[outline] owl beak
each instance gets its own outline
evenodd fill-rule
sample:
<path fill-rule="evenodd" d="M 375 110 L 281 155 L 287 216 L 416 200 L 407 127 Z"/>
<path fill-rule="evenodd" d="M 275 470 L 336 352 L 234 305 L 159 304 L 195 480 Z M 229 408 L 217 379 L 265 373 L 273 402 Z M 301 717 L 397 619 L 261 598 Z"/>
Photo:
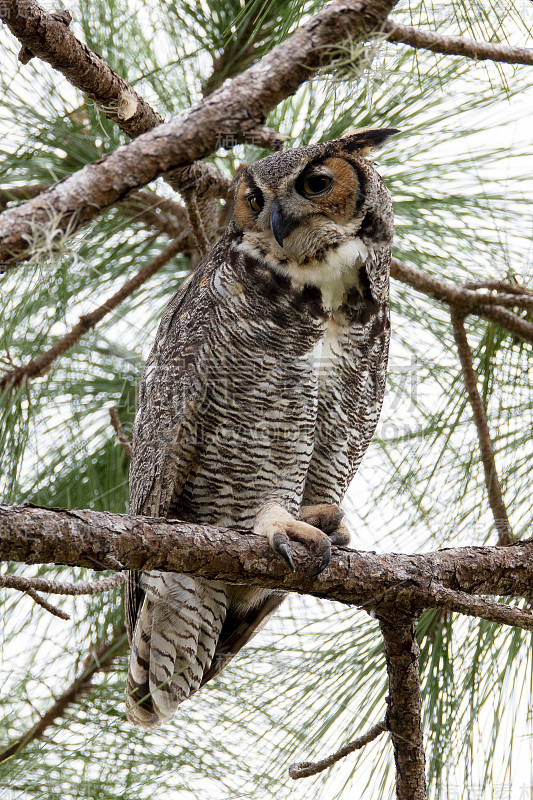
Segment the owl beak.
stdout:
<path fill-rule="evenodd" d="M 298 222 L 291 218 L 284 216 L 279 200 L 275 199 L 271 205 L 270 218 L 270 226 L 277 243 L 282 247 L 285 238 L 298 226 Z"/>

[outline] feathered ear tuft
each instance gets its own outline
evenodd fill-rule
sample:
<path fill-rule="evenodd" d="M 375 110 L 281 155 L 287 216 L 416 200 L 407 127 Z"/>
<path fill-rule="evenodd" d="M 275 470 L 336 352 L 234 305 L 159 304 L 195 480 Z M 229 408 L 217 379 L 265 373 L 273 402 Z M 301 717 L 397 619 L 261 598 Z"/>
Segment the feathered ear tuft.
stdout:
<path fill-rule="evenodd" d="M 366 156 L 375 150 L 381 147 L 389 137 L 400 132 L 398 129 L 361 129 L 345 133 L 340 139 L 336 140 L 339 148 L 350 153 Z"/>

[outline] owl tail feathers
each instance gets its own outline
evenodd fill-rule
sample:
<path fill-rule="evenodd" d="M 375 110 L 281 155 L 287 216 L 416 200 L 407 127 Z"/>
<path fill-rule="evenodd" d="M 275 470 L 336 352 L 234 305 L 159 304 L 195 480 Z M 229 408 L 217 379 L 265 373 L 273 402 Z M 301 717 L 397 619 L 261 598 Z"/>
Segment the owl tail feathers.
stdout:
<path fill-rule="evenodd" d="M 132 637 L 126 697 L 127 715 L 131 724 L 153 729 L 173 716 L 179 704 L 196 692 L 200 687 L 204 673 L 210 668 L 226 612 L 227 602 L 225 592 L 207 582 L 182 575 L 150 573 L 144 587 L 145 594 Z"/>

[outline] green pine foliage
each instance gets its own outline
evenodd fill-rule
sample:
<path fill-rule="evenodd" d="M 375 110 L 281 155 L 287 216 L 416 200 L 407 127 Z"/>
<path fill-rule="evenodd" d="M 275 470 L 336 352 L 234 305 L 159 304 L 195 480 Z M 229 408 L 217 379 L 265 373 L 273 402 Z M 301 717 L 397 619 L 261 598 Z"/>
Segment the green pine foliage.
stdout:
<path fill-rule="evenodd" d="M 384 715 L 387 686 L 385 664 L 377 624 L 362 610 L 296 596 L 220 676 L 180 709 L 176 719 L 152 734 L 134 729 L 125 720 L 123 699 L 126 656 L 122 644 L 113 669 L 96 675 L 93 686 L 36 740 L 0 766 L 0 786 L 10 798 L 177 798 L 387 798 L 394 784 L 391 748 L 384 737 L 316 778 L 294 782 L 286 775 L 290 762 L 319 758 L 357 736 Z M 531 231 L 528 129 L 520 125 L 530 93 L 528 68 L 447 57 L 380 41 L 366 47 L 350 40 L 332 54 L 333 64 L 272 111 L 266 123 L 289 137 L 289 147 L 335 137 L 355 127 L 395 127 L 401 131 L 376 158 L 393 196 L 397 229 L 394 256 L 434 275 L 457 281 L 503 279 L 530 282 Z M 389 389 L 379 430 L 345 503 L 356 548 L 412 551 L 495 541 L 477 445 L 446 307 L 400 283 L 392 283 L 393 335 Z M 163 309 L 190 269 L 187 257 L 180 254 L 54 364 L 46 375 L 0 397 L 1 501 L 127 512 L 128 461 L 109 423 L 109 408 L 115 406 L 127 435 L 131 433 L 138 382 Z M 498 783 L 520 788 L 525 736 L 531 736 L 531 644 L 527 633 L 433 611 L 418 621 L 430 797 L 494 796 Z M 165 118 L 175 115 L 257 60 L 324 5 L 320 2 L 240 0 L 91 3 L 81 0 L 71 8 L 74 32 L 122 75 Z M 0 279 L 0 369 L 24 363 L 45 350 L 163 248 L 166 242 L 138 218 L 125 216 L 117 206 L 72 237 L 55 238 L 52 230 L 34 230 L 35 257 Z M 1 189 L 54 183 L 116 148 L 125 137 L 95 106 L 37 58 L 22 68 L 16 64 L 17 43 L 2 29 L 2 69 L 0 73 Z M 18 592 L 2 590 L 1 749 L 26 731 L 78 675 L 91 644 L 122 639 L 123 623 L 119 589 L 96 597 L 49 598 L 72 615 L 71 623 L 56 619 Z M 532 410 L 528 364 L 531 348 L 491 323 L 469 316 L 466 325 L 492 434 L 500 477 L 515 536 L 530 535 L 532 450 L 529 446 Z M 520 43 L 529 33 L 518 4 L 455 3 L 400 3 L 393 18 L 408 24 L 493 41 Z M 215 153 L 211 160 L 226 174 L 267 154 L 250 145 Z M 7 572 L 76 581 L 95 577 L 89 570 L 7 565 Z M 149 189 L 172 196 L 160 179 Z M 513 729 L 522 733 L 511 748 Z"/>

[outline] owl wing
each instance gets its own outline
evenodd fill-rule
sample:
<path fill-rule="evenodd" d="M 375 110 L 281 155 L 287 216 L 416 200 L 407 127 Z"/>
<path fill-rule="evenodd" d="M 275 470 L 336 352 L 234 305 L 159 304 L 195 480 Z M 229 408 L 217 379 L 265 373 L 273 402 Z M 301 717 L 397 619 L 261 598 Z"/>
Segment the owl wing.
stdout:
<path fill-rule="evenodd" d="M 174 503 L 195 471 L 199 452 L 197 427 L 200 422 L 203 393 L 207 382 L 206 327 L 212 317 L 203 299 L 202 282 L 210 265 L 204 262 L 171 301 L 164 315 L 142 379 L 134 431 L 134 444 L 130 475 L 130 513 L 166 517 L 171 516 Z M 205 672 L 211 664 L 225 617 L 228 602 L 225 587 L 222 583 L 185 575 L 153 571 L 130 573 L 127 579 L 125 597 L 126 625 L 131 647 L 126 701 L 130 722 L 151 729 L 172 716 L 180 702 L 197 690 Z"/>
<path fill-rule="evenodd" d="M 130 513 L 156 517 L 167 517 L 172 493 L 181 491 L 194 465 L 195 459 L 194 439 L 189 440 L 189 455 L 178 457 L 176 450 L 176 437 L 180 423 L 185 428 L 195 421 L 189 418 L 192 410 L 193 397 L 189 398 L 191 403 L 187 409 L 185 397 L 184 366 L 195 359 L 190 347 L 184 351 L 184 358 L 176 363 L 169 352 L 173 342 L 187 347 L 187 343 L 179 342 L 183 334 L 179 323 L 181 314 L 186 314 L 192 279 L 181 285 L 169 304 L 161 321 L 153 348 L 147 361 L 140 386 L 134 430 L 134 444 L 129 476 L 130 494 Z M 143 602 L 145 594 L 141 586 L 140 573 L 132 570 L 127 576 L 124 601 L 126 629 L 131 643 L 139 610 Z M 175 402 L 169 403 L 170 381 Z M 157 381 L 154 392 L 151 386 L 152 381 Z M 170 355 L 172 360 L 165 362 L 165 357 Z"/>

